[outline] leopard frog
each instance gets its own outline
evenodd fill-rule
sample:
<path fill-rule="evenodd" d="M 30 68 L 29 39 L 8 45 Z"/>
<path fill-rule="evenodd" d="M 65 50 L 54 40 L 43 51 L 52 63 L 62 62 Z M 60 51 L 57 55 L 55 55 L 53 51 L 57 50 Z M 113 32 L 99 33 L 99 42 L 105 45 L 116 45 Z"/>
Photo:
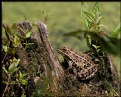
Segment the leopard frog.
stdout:
<path fill-rule="evenodd" d="M 83 53 L 81 54 L 77 52 L 67 48 L 68 47 L 63 47 L 65 48 L 60 48 L 57 50 L 59 54 L 60 53 L 68 63 L 70 69 L 71 68 L 73 70 L 74 74 L 82 80 L 86 80 L 91 78 L 95 76 L 98 70 L 98 64 L 91 60 L 92 59 L 91 56 L 87 55 L 89 54 Z"/>

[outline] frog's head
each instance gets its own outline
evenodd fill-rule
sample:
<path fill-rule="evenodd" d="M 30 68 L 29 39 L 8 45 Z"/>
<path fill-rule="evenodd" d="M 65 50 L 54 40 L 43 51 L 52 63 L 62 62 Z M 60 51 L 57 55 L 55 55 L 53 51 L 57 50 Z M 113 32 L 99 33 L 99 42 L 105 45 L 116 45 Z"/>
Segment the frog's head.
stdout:
<path fill-rule="evenodd" d="M 60 48 L 57 50 L 59 54 L 60 53 L 64 58 L 68 59 L 71 59 L 71 55 L 70 57 L 71 51 L 66 47 L 62 48 Z"/>

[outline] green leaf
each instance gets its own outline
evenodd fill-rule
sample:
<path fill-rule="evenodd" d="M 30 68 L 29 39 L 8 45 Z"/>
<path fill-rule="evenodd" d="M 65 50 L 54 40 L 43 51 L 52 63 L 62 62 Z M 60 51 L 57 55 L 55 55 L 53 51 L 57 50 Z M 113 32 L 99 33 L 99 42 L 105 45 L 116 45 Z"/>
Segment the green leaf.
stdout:
<path fill-rule="evenodd" d="M 20 80 L 21 84 L 26 85 L 27 85 L 27 80 L 24 79 L 24 77 L 28 74 L 22 74 L 19 70 Z"/>
<path fill-rule="evenodd" d="M 21 67 L 18 67 L 14 68 L 14 69 L 10 71 L 11 75 L 15 74 L 13 73 L 15 72 Z"/>
<path fill-rule="evenodd" d="M 20 77 L 20 79 L 22 79 L 29 74 L 21 74 Z"/>
<path fill-rule="evenodd" d="M 26 95 L 24 94 L 22 94 L 21 97 L 26 97 Z"/>
<path fill-rule="evenodd" d="M 98 4 L 98 2 L 96 2 L 93 6 L 92 10 L 94 10 L 99 9 Z"/>
<path fill-rule="evenodd" d="M 15 69 L 15 64 L 13 63 L 12 65 L 11 63 L 8 70 L 10 71 L 14 69 Z"/>
<path fill-rule="evenodd" d="M 91 43 L 91 37 L 89 35 L 85 35 L 86 40 L 88 48 L 89 47 L 90 49 Z"/>
<path fill-rule="evenodd" d="M 100 14 L 99 5 L 98 7 L 98 2 L 96 2 L 93 7 L 92 10 L 92 12 L 96 15 L 94 16 L 99 16 Z"/>
<path fill-rule="evenodd" d="M 2 47 L 5 52 L 7 52 L 8 48 L 8 47 L 3 45 Z"/>
<path fill-rule="evenodd" d="M 82 5 L 81 10 L 82 11 L 87 11 L 87 13 L 89 9 L 87 3 L 83 2 L 81 2 L 81 7 Z"/>
<path fill-rule="evenodd" d="M 93 26 L 94 28 L 94 23 L 90 21 L 87 19 L 88 24 L 88 28 L 91 29 Z"/>
<path fill-rule="evenodd" d="M 83 11 L 84 14 L 90 19 L 94 22 L 95 21 L 91 14 L 89 12 Z"/>
<path fill-rule="evenodd" d="M 19 70 L 20 80 L 23 80 L 25 76 L 29 75 L 26 73 L 22 74 Z"/>
<path fill-rule="evenodd" d="M 25 79 L 21 80 L 21 84 L 26 85 L 27 85 L 28 81 L 27 83 L 27 80 L 23 80 Z"/>
<path fill-rule="evenodd" d="M 121 32 L 121 28 L 120 23 L 118 25 L 113 31 L 110 35 L 110 37 L 112 37 L 117 38 L 118 36 Z"/>
<path fill-rule="evenodd" d="M 85 12 L 83 11 L 88 12 L 88 6 L 85 2 L 81 2 L 81 7 L 82 5 L 81 10 L 81 17 L 82 21 L 85 21 L 86 20 L 85 16 L 86 17 L 84 13 Z"/>
<path fill-rule="evenodd" d="M 100 46 L 104 48 L 103 49 L 109 53 L 116 55 L 120 56 L 119 55 L 121 54 L 120 49 L 120 43 L 121 39 L 118 39 L 113 37 L 105 36 L 106 35 L 103 36 L 98 33 L 93 31 L 89 31 L 83 30 L 79 29 L 81 30 L 78 30 L 66 33 L 66 34 L 63 35 L 68 36 L 72 36 L 76 37 L 80 36 L 80 33 L 86 33 L 87 34 L 92 38 L 96 39 L 98 41 L 100 41 L 98 42 L 102 45 Z"/>
<path fill-rule="evenodd" d="M 107 26 L 102 24 L 99 24 L 98 27 L 102 27 L 107 28 Z"/>
<path fill-rule="evenodd" d="M 102 18 L 103 20 L 103 16 L 99 16 L 98 18 L 97 16 L 96 24 L 99 25 L 101 20 Z"/>
<path fill-rule="evenodd" d="M 96 17 L 95 15 L 91 10 L 90 14 L 93 19 L 97 18 Z"/>
<path fill-rule="evenodd" d="M 13 35 L 12 34 L 12 33 L 10 25 L 6 24 L 1 25 L 4 27 L 6 33 Z"/>
<path fill-rule="evenodd" d="M 88 22 L 89 21 L 85 20 L 85 25 L 88 29 L 89 25 Z"/>
<path fill-rule="evenodd" d="M 13 61 L 11 60 L 10 59 L 11 63 L 8 69 L 10 71 L 14 70 L 18 65 L 20 61 L 20 59 L 17 59 L 14 57 Z"/>
<path fill-rule="evenodd" d="M 3 71 L 7 74 L 8 74 L 8 71 L 4 68 L 6 67 L 2 67 Z"/>
<path fill-rule="evenodd" d="M 103 46 L 103 49 L 109 53 L 116 55 L 120 55 L 121 54 L 120 49 L 120 43 L 121 39 L 114 38 L 110 38 L 110 37 L 103 35 L 105 36 L 101 36 L 97 33 L 92 32 L 90 33 L 89 31 L 90 36 L 96 39 L 97 39 L 97 42 L 98 40 L 101 45 L 102 48 Z"/>
<path fill-rule="evenodd" d="M 76 31 L 69 32 L 64 34 L 64 36 L 75 36 L 80 33 L 80 30 L 76 30 Z"/>
<path fill-rule="evenodd" d="M 91 45 L 97 50 L 101 47 L 93 44 Z"/>
<path fill-rule="evenodd" d="M 20 38 L 16 35 L 15 35 L 13 39 L 13 45 L 14 47 L 18 47 L 19 46 L 21 42 Z"/>
<path fill-rule="evenodd" d="M 32 33 L 31 31 L 30 31 L 26 33 L 26 38 L 27 38 L 31 37 Z"/>

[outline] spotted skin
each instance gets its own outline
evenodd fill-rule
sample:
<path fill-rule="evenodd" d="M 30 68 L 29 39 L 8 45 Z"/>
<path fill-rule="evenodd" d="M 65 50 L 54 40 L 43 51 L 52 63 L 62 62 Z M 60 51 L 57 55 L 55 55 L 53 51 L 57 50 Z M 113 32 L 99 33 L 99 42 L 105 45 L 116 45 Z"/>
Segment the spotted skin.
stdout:
<path fill-rule="evenodd" d="M 98 64 L 95 64 L 95 62 L 91 60 L 91 56 L 89 56 L 89 55 L 85 53 L 81 54 L 77 52 L 72 50 L 65 47 L 64 48 L 60 48 L 58 49 L 58 53 L 60 53 L 64 58 L 65 59 L 66 59 L 69 64 L 69 68 L 73 69 L 74 74 L 82 80 L 86 80 L 91 78 L 95 76 L 98 70 Z"/>

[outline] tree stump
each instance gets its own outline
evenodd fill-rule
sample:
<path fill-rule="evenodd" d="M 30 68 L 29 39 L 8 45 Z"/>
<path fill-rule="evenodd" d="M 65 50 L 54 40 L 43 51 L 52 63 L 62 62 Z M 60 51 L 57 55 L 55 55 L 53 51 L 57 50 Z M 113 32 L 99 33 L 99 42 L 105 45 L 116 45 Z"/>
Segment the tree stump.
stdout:
<path fill-rule="evenodd" d="M 39 21 L 38 23 L 37 21 L 37 29 L 34 29 L 31 23 L 26 21 L 25 22 L 16 24 L 23 30 L 23 31 L 19 29 L 18 32 L 20 32 L 21 35 L 23 35 L 25 34 L 24 31 L 29 30 L 33 31 L 32 32 L 32 34 L 31 38 L 27 39 L 32 43 L 34 43 L 34 45 L 30 46 L 30 48 L 25 50 L 24 46 L 22 45 L 21 44 L 18 48 L 18 55 L 21 61 L 20 65 L 21 63 L 26 71 L 33 73 L 30 77 L 30 83 L 29 87 L 30 89 L 31 85 L 36 83 L 38 79 L 40 82 L 41 78 L 41 77 L 45 79 L 45 78 L 50 79 L 50 85 L 49 87 L 53 93 L 57 92 L 59 86 L 60 88 L 64 78 L 64 72 L 60 63 L 57 58 L 57 57 L 54 53 L 53 49 L 50 44 L 48 38 L 48 33 L 47 28 L 45 24 Z M 30 93 L 34 91 L 34 89 L 31 91 L 28 92 L 30 92 L 29 96 L 30 95 L 32 94 Z M 35 82 L 35 83 L 32 82 L 36 81 Z"/>
<path fill-rule="evenodd" d="M 100 95 L 109 96 L 119 96 L 120 88 L 120 79 L 114 65 L 111 61 L 111 59 L 109 63 L 106 64 L 110 65 L 103 69 L 108 69 L 107 73 L 110 75 L 110 81 L 105 79 L 100 79 L 99 76 L 104 76 L 99 74 L 102 74 L 100 73 L 94 78 L 90 80 L 83 82 L 80 81 L 74 77 L 74 75 L 66 73 L 66 72 L 63 68 L 54 52 L 54 51 L 50 43 L 49 44 L 48 33 L 47 28 L 45 24 L 39 21 L 37 22 L 36 27 L 35 29 L 32 24 L 31 22 L 26 21 L 22 23 L 18 23 L 18 26 L 22 28 L 23 30 L 27 30 L 28 29 L 33 31 L 31 38 L 28 39 L 29 42 L 34 43 L 34 44 L 29 47 L 29 48 L 25 50 L 25 47 L 22 45 L 19 46 L 18 51 L 19 58 L 21 59 L 21 63 L 26 71 L 31 73 L 30 80 L 30 84 L 28 87 L 28 92 L 27 90 L 28 96 L 32 96 L 32 92 L 38 93 L 34 90 L 37 89 L 39 89 L 36 91 L 43 90 L 44 90 L 44 87 L 41 85 L 45 85 L 46 88 L 45 91 L 39 91 L 41 92 L 40 94 L 44 93 L 46 94 L 46 95 L 43 96 L 47 96 L 51 94 L 54 96 L 81 96 L 79 95 L 86 96 L 102 96 Z M 23 31 L 19 29 L 18 33 L 19 32 L 20 32 L 22 36 L 24 32 Z M 45 92 L 49 90 L 51 90 L 50 94 L 47 94 Z M 48 83 L 50 84 L 46 84 L 46 80 Z M 111 88 L 111 90 L 108 90 L 108 88 Z M 33 88 L 34 86 L 35 88 L 35 89 Z"/>

